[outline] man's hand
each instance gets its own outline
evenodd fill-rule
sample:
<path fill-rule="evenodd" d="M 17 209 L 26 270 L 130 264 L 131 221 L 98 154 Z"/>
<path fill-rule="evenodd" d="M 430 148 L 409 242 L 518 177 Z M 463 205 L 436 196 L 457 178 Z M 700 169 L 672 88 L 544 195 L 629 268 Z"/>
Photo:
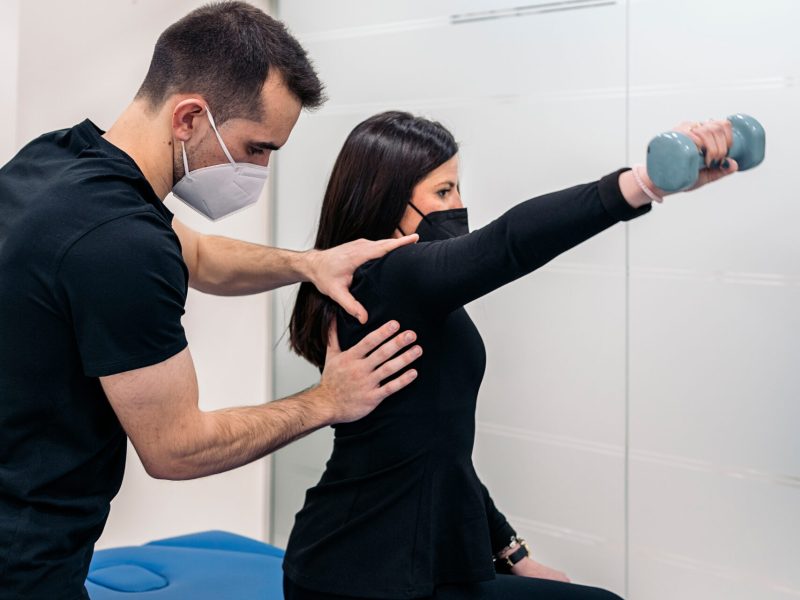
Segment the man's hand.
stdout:
<path fill-rule="evenodd" d="M 413 332 L 406 331 L 398 335 L 399 323 L 390 322 L 367 336 L 349 351 L 342 352 L 332 328 L 325 369 L 319 385 L 290 397 L 264 404 L 204 412 L 198 408 L 198 387 L 193 363 L 188 348 L 161 363 L 119 374 L 101 377 L 100 381 L 111 405 L 151 476 L 166 479 L 190 479 L 228 470 L 257 459 L 315 430 L 330 424 L 357 420 L 370 412 L 386 397 L 410 384 L 417 376 L 416 370 L 409 370 L 382 385 L 383 381 L 394 376 L 421 355 L 421 348 L 415 346 L 392 359 L 417 338 Z"/>
<path fill-rule="evenodd" d="M 322 293 L 328 296 L 362 324 L 367 322 L 367 311 L 350 293 L 349 289 L 356 269 L 369 260 L 376 259 L 402 246 L 416 242 L 418 238 L 417 233 L 400 238 L 372 241 L 362 239 L 354 241 L 326 250 L 310 250 L 305 255 L 307 262 L 306 274 L 308 279 Z"/>
<path fill-rule="evenodd" d="M 512 574 L 520 576 L 565 582 L 570 583 L 569 579 L 564 573 L 546 566 L 533 560 L 529 557 L 525 557 L 511 568 Z"/>
<path fill-rule="evenodd" d="M 410 384 L 417 377 L 417 372 L 411 369 L 381 385 L 382 382 L 392 377 L 422 355 L 422 347 L 415 345 L 397 357 L 391 358 L 417 339 L 413 331 L 405 331 L 399 334 L 399 323 L 392 321 L 369 334 L 349 350 L 342 352 L 339 346 L 335 323 L 330 327 L 325 366 L 318 389 L 322 397 L 330 403 L 331 423 L 355 422 L 369 413 L 385 398 Z"/>

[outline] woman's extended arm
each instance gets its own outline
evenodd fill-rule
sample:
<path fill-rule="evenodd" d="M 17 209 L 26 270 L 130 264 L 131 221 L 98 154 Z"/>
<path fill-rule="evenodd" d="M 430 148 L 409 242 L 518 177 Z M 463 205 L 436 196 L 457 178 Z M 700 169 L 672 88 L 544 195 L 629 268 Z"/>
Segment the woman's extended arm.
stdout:
<path fill-rule="evenodd" d="M 444 241 L 420 244 L 395 251 L 385 259 L 384 268 L 372 272 L 383 278 L 377 288 L 390 293 L 387 299 L 401 302 L 406 306 L 423 306 L 428 310 L 449 312 L 542 266 L 557 256 L 620 221 L 626 221 L 650 211 L 650 200 L 665 196 L 665 192 L 654 187 L 643 168 L 636 173 L 622 169 L 595 182 L 570 188 L 529 200 L 514 207 L 489 225 L 464 236 Z M 700 170 L 695 189 L 737 171 L 737 163 L 725 156 L 732 143 L 731 123 L 727 120 L 702 123 L 682 123 L 674 129 L 691 137 L 705 157 L 706 168 Z"/>
<path fill-rule="evenodd" d="M 383 258 L 383 268 L 367 270 L 370 276 L 381 278 L 375 285 L 396 303 L 424 306 L 426 310 L 449 312 L 540 267 L 565 251 L 603 231 L 617 222 L 629 220 L 650 211 L 649 204 L 634 209 L 622 195 L 618 181 L 622 171 L 617 171 L 597 181 L 537 197 L 519 204 L 488 225 L 458 238 L 409 246 L 399 249 Z"/>

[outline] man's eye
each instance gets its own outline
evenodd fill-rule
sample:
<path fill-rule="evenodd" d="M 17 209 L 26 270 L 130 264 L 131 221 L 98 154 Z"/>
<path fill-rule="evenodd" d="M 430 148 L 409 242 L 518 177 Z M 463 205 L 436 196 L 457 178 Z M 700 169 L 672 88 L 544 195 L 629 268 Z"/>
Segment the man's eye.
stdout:
<path fill-rule="evenodd" d="M 248 147 L 248 154 L 253 155 L 259 155 L 264 154 L 264 150 L 261 148 L 254 147 L 250 147 L 249 149 Z"/>

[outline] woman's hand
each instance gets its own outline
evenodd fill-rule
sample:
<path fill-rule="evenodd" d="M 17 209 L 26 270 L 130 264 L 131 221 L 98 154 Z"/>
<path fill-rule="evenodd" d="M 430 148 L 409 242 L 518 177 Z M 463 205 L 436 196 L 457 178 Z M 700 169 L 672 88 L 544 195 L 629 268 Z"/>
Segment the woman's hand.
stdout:
<path fill-rule="evenodd" d="M 695 122 L 683 122 L 673 129 L 686 135 L 695 142 L 700 152 L 705 155 L 705 169 L 700 170 L 697 182 L 688 191 L 696 189 L 737 171 L 738 166 L 735 160 L 726 157 L 733 142 L 731 121 L 726 120 L 710 120 L 703 123 Z"/>
<path fill-rule="evenodd" d="M 676 126 L 673 130 L 687 135 L 697 146 L 699 152 L 704 154 L 706 168 L 700 169 L 696 183 L 687 191 L 696 189 L 733 173 L 739 169 L 736 161 L 726 156 L 733 142 L 731 123 L 727 120 L 701 122 L 684 122 Z M 632 171 L 625 171 L 619 177 L 620 189 L 627 202 L 635 209 L 650 203 L 651 199 L 638 184 Z M 635 167 L 643 184 L 656 196 L 662 198 L 672 193 L 657 188 L 650 179 L 644 166 Z"/>
<path fill-rule="evenodd" d="M 529 557 L 525 557 L 514 565 L 511 569 L 512 574 L 520 576 L 535 578 L 546 579 L 564 582 L 570 582 L 570 579 L 564 573 L 544 565 L 535 561 Z"/>

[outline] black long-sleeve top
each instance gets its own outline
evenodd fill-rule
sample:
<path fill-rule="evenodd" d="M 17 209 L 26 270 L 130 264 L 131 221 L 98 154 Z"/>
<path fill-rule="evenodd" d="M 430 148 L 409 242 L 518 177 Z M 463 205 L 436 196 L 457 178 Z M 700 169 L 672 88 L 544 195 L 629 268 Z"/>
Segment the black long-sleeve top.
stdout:
<path fill-rule="evenodd" d="M 462 306 L 538 268 L 565 251 L 617 223 L 646 213 L 650 206 L 634 210 L 623 198 L 618 185 L 619 171 L 596 181 L 522 202 L 485 227 L 453 239 L 406 246 L 361 267 L 355 274 L 351 292 L 369 312 L 369 322 L 363 326 L 340 310 L 336 321 L 342 349 L 351 347 L 378 326 L 391 318 L 416 331 L 425 354 L 414 364 L 420 375 L 414 383 L 387 399 L 365 418 L 353 423 L 336 425 L 333 451 L 319 483 L 307 492 L 305 505 L 298 514 L 288 545 L 283 569 L 296 584 L 320 592 L 379 599 L 424 597 L 430 595 L 437 583 L 486 581 L 494 577 L 492 554 L 505 546 L 514 532 L 481 483 L 472 465 L 476 401 L 485 366 L 485 349 L 478 331 Z"/>

